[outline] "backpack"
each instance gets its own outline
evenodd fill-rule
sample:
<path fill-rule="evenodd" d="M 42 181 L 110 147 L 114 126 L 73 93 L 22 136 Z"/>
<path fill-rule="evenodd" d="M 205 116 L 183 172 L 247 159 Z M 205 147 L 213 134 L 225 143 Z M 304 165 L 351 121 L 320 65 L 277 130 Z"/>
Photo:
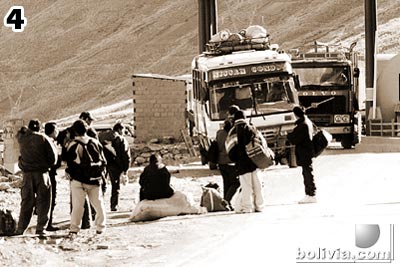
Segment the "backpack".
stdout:
<path fill-rule="evenodd" d="M 256 130 L 255 129 L 255 134 L 250 142 L 246 146 L 246 152 L 249 157 L 256 166 L 260 169 L 265 169 L 273 165 L 274 165 L 274 159 L 275 155 L 273 151 L 269 148 L 265 139 L 260 131 Z"/>
<path fill-rule="evenodd" d="M 212 140 L 208 151 L 208 158 L 210 162 L 216 164 L 218 163 L 219 149 L 218 144 L 216 140 Z"/>
<path fill-rule="evenodd" d="M 208 212 L 219 211 L 230 211 L 229 205 L 227 201 L 221 196 L 217 189 L 210 187 L 203 186 L 202 188 L 203 192 L 201 198 L 201 202 L 200 206 L 204 207 L 206 208 Z"/>
<path fill-rule="evenodd" d="M 14 234 L 16 230 L 17 225 L 17 221 L 15 215 L 11 210 L 7 209 L 0 209 L 0 236 L 9 236 Z"/>
<path fill-rule="evenodd" d="M 92 183 L 101 179 L 104 174 L 105 168 L 105 163 L 101 152 L 99 147 L 91 140 L 86 144 L 80 141 L 76 140 L 76 142 L 82 146 L 82 156 L 80 159 L 80 173 L 79 177 L 83 183 Z"/>
<path fill-rule="evenodd" d="M 102 145 L 103 145 L 103 149 L 104 155 L 107 161 L 108 162 L 112 162 L 116 160 L 117 154 L 115 148 L 115 140 L 116 138 L 114 134 L 114 131 L 110 130 L 108 130 L 99 133 L 99 140 Z"/>

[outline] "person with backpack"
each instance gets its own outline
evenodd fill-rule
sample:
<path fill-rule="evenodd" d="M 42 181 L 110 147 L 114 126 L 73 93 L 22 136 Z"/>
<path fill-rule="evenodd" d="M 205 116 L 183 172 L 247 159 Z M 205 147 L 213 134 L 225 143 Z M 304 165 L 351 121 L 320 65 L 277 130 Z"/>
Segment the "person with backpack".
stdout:
<path fill-rule="evenodd" d="M 125 127 L 121 122 L 118 122 L 114 125 L 112 130 L 99 134 L 99 139 L 102 144 L 104 148 L 104 154 L 106 158 L 107 162 L 107 171 L 110 178 L 111 186 L 111 190 L 110 207 L 111 211 L 117 211 L 118 207 L 119 195 L 121 179 L 124 184 L 127 178 L 127 172 L 129 168 L 131 160 L 130 150 L 128 142 L 123 135 Z"/>
<path fill-rule="evenodd" d="M 288 133 L 287 137 L 291 144 L 295 145 L 295 152 L 297 164 L 302 167 L 302 171 L 303 179 L 305 187 L 305 197 L 299 201 L 299 204 L 313 203 L 317 202 L 315 193 L 316 187 L 314 182 L 313 167 L 312 162 L 314 155 L 314 147 L 312 142 L 313 136 L 313 125 L 311 121 L 305 114 L 304 108 L 297 106 L 293 108 L 293 112 L 297 119 L 295 127 L 292 132 Z"/>
<path fill-rule="evenodd" d="M 23 181 L 21 191 L 21 205 L 18 224 L 15 235 L 22 235 L 29 225 L 33 212 L 36 205 L 37 217 L 36 234 L 43 236 L 45 235 L 44 229 L 48 222 L 48 215 L 51 203 L 51 184 L 48 172 L 57 162 L 57 149 L 52 141 L 48 137 L 41 133 L 39 133 L 41 124 L 39 120 L 31 120 L 28 125 L 28 128 L 23 127 L 18 131 L 16 136 L 19 144 L 20 152 L 18 163 L 19 168 L 23 171 Z"/>
<path fill-rule="evenodd" d="M 264 205 L 264 199 L 262 187 L 262 181 L 257 167 L 249 157 L 246 151 L 246 145 L 254 138 L 257 133 L 255 128 L 247 123 L 245 115 L 242 110 L 239 110 L 234 113 L 233 121 L 234 119 L 234 125 L 229 132 L 225 145 L 230 159 L 235 163 L 236 170 L 239 176 L 241 189 L 240 202 L 235 207 L 235 212 L 239 213 L 262 212 Z"/>
<path fill-rule="evenodd" d="M 106 160 L 103 153 L 103 147 L 97 139 L 87 136 L 86 132 L 87 130 L 84 120 L 78 120 L 73 123 L 72 128 L 75 136 L 68 146 L 66 158 L 67 164 L 66 173 L 70 176 L 71 180 L 70 184 L 72 200 L 72 208 L 70 230 L 71 235 L 77 234 L 80 229 L 80 225 L 84 211 L 84 205 L 86 196 L 88 196 L 90 204 L 92 205 L 96 213 L 95 217 L 96 233 L 101 234 L 105 230 L 106 224 L 105 209 L 103 197 L 101 190 L 102 177 L 104 173 L 106 164 Z"/>

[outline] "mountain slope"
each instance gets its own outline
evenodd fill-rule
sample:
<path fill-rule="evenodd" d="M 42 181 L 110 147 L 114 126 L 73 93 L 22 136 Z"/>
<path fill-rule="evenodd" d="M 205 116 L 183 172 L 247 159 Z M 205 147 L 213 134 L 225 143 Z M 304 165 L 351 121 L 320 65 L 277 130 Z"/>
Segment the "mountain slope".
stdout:
<path fill-rule="evenodd" d="M 93 0 L 80 1 L 76 0 L 35 0 L 18 3 L 24 7 L 28 23 L 23 33 L 14 33 L 4 26 L 0 27 L 0 117 L 3 122 L 13 110 L 13 116 L 27 118 L 36 117 L 44 121 L 63 117 L 130 98 L 132 94 L 131 75 L 135 73 L 156 73 L 168 75 L 179 75 L 189 73 L 191 61 L 198 51 L 197 26 L 197 0 L 162 1 L 158 0 L 149 1 L 139 0 L 132 1 L 120 0 L 107 1 Z M 346 45 L 355 40 L 359 42 L 357 48 L 363 53 L 364 41 L 364 0 L 353 0 L 350 7 L 348 1 L 343 0 L 327 1 L 323 0 L 303 1 L 253 0 L 251 4 L 242 0 L 218 1 L 219 29 L 227 28 L 234 32 L 253 24 L 260 24 L 267 28 L 271 36 L 272 42 L 277 43 L 285 50 L 311 43 L 315 40 L 327 42 L 341 42 Z M 378 1 L 378 17 L 381 40 L 379 46 L 382 52 L 398 52 L 399 21 L 396 17 L 400 10 L 400 1 Z M 15 1 L 0 1 L 0 15 L 5 14 Z"/>

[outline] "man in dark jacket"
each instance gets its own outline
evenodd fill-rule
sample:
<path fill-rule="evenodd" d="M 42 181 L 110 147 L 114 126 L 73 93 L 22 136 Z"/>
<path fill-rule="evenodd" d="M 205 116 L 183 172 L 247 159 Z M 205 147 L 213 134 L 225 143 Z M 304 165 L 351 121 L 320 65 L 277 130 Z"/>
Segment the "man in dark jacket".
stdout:
<path fill-rule="evenodd" d="M 248 124 L 245 119 L 245 114 L 240 110 L 234 113 L 234 126 L 230 131 L 226 142 L 226 146 L 229 157 L 235 164 L 236 169 L 239 176 L 241 189 L 240 203 L 239 207 L 235 207 L 235 211 L 239 213 L 247 213 L 255 211 L 260 212 L 263 210 L 264 202 L 262 187 L 262 182 L 259 174 L 259 170 L 257 167 L 248 156 L 246 151 L 246 147 L 256 134 L 256 129 Z"/>
<path fill-rule="evenodd" d="M 120 186 L 121 180 L 125 181 L 127 178 L 127 172 L 129 168 L 131 159 L 130 154 L 130 150 L 129 145 L 126 139 L 123 135 L 125 128 L 122 123 L 118 122 L 113 126 L 113 130 L 104 134 L 108 135 L 103 139 L 101 135 L 99 138 L 104 147 L 104 152 L 107 162 L 107 169 L 110 179 L 112 188 L 111 192 L 110 205 L 111 211 L 117 211 L 119 196 Z"/>
<path fill-rule="evenodd" d="M 151 155 L 149 164 L 144 170 L 140 176 L 139 183 L 141 187 L 140 190 L 140 201 L 145 199 L 149 200 L 153 200 L 171 197 L 174 193 L 174 191 L 170 185 L 170 179 L 171 175 L 165 166 L 162 162 L 161 156 L 157 154 L 158 155 Z"/>
<path fill-rule="evenodd" d="M 49 217 L 48 224 L 46 230 L 49 231 L 56 231 L 60 228 L 53 226 L 53 216 L 54 208 L 56 204 L 57 183 L 56 178 L 57 174 L 57 170 L 61 165 L 61 157 L 59 154 L 58 159 L 56 165 L 51 167 L 49 173 L 49 175 L 51 183 L 51 204 Z M 55 122 L 49 122 L 45 124 L 45 133 L 53 142 L 56 146 L 55 142 L 56 138 L 57 138 L 58 132 L 57 126 Z"/>
<path fill-rule="evenodd" d="M 223 192 L 224 198 L 231 206 L 231 200 L 233 196 L 236 192 L 240 185 L 239 179 L 236 171 L 235 164 L 230 160 L 225 147 L 225 142 L 229 132 L 232 126 L 231 122 L 228 119 L 224 121 L 224 127 L 216 132 L 216 139 L 218 146 L 218 157 L 217 161 L 219 170 L 220 170 L 223 182 Z"/>
<path fill-rule="evenodd" d="M 20 148 L 19 167 L 23 173 L 23 185 L 21 189 L 21 206 L 17 230 L 15 234 L 23 234 L 30 222 L 33 212 L 34 207 L 36 204 L 37 219 L 36 234 L 44 236 L 44 227 L 46 227 L 48 220 L 48 215 L 51 203 L 51 183 L 48 173 L 49 169 L 55 165 L 57 161 L 57 149 L 51 140 L 43 134 L 39 133 L 40 127 L 40 121 L 36 120 L 31 120 L 27 128 L 23 126 L 17 134 L 17 138 Z"/>
<path fill-rule="evenodd" d="M 301 204 L 308 203 L 316 203 L 316 198 L 315 193 L 316 189 L 313 172 L 312 160 L 314 156 L 314 149 L 312 141 L 313 133 L 313 125 L 312 123 L 305 114 L 304 109 L 300 107 L 294 107 L 293 112 L 297 118 L 296 125 L 292 132 L 287 135 L 288 139 L 291 143 L 295 145 L 295 152 L 296 156 L 297 164 L 302 167 L 302 173 L 304 181 L 306 197 L 298 202 Z"/>

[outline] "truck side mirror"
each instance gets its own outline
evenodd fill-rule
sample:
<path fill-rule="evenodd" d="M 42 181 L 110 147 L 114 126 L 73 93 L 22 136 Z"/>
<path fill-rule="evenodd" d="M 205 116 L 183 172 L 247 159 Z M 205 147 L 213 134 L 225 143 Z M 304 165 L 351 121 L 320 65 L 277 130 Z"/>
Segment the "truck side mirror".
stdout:
<path fill-rule="evenodd" d="M 294 75 L 293 79 L 294 78 L 295 89 L 296 88 L 298 91 L 300 88 L 299 76 L 298 75 Z"/>
<path fill-rule="evenodd" d="M 360 69 L 358 68 L 354 68 L 354 76 L 355 78 L 359 78 L 360 74 Z"/>

